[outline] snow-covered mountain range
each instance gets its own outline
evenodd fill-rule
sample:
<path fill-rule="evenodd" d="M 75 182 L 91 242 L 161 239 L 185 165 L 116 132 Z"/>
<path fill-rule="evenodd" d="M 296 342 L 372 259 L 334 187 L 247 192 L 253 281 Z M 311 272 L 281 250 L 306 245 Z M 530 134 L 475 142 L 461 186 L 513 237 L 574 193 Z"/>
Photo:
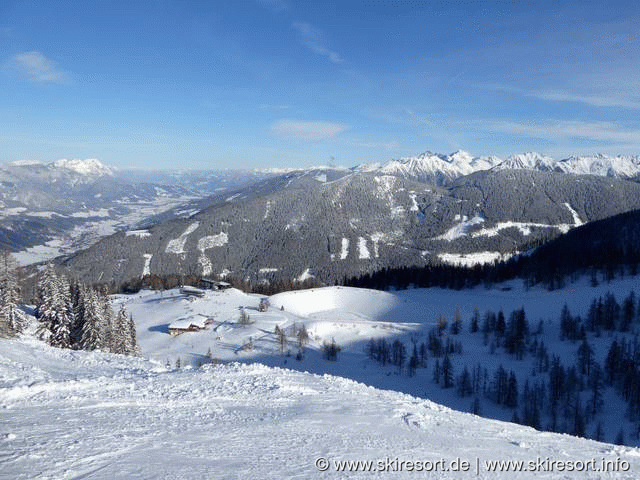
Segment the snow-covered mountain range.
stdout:
<path fill-rule="evenodd" d="M 369 172 L 400 176 L 425 181 L 434 181 L 440 184 L 444 184 L 453 179 L 479 171 L 493 169 L 505 170 L 514 169 L 522 169 L 546 172 L 555 172 L 582 175 L 594 175 L 633 179 L 638 179 L 640 175 L 640 156 L 636 155 L 630 156 L 597 154 L 590 156 L 573 156 L 557 160 L 549 156 L 533 152 L 512 155 L 504 159 L 496 156 L 484 156 L 476 157 L 465 151 L 460 150 L 450 154 L 445 154 L 426 152 L 416 156 L 407 157 L 378 164 L 364 164 L 354 168 L 358 171 Z"/>
<path fill-rule="evenodd" d="M 96 159 L 59 160 L 48 164 L 32 161 L 19 161 L 0 169 L 0 247 L 22 252 L 18 258 L 24 264 L 73 252 L 91 245 L 106 235 L 125 230 L 139 230 L 174 219 L 194 215 L 213 207 L 218 213 L 233 204 L 236 209 L 262 197 L 265 211 L 261 214 L 247 210 L 245 223 L 283 221 L 279 227 L 259 227 L 268 233 L 304 231 L 311 217 L 320 236 L 312 240 L 314 244 L 323 236 L 319 229 L 325 225 L 331 233 L 324 236 L 329 259 L 345 260 L 356 245 L 364 247 L 360 259 L 373 258 L 369 268 L 421 263 L 428 254 L 450 263 L 474 263 L 492 261 L 513 253 L 524 242 L 501 238 L 503 234 L 518 231 L 533 241 L 529 234 L 534 229 L 566 231 L 576 220 L 589 221 L 634 208 L 632 194 L 618 200 L 601 200 L 618 206 L 595 205 L 602 192 L 589 200 L 581 195 L 566 195 L 576 188 L 585 193 L 575 175 L 586 174 L 590 185 L 599 176 L 636 180 L 640 178 L 640 157 L 598 155 L 557 160 L 535 153 L 516 155 L 503 159 L 493 156 L 475 157 L 463 150 L 449 154 L 426 153 L 381 164 L 364 164 L 352 168 L 320 167 L 250 171 L 233 170 L 204 172 L 120 170 L 106 166 Z M 275 271 L 266 258 L 280 258 L 282 253 L 264 252 L 264 245 L 285 245 L 296 239 L 265 238 L 262 245 L 253 246 L 255 271 Z M 553 175 L 553 187 L 544 187 L 554 200 L 555 206 L 542 208 L 531 198 L 541 195 L 540 184 L 526 173 Z M 531 201 L 518 215 L 506 215 L 500 211 L 506 201 L 520 205 L 523 188 Z M 327 210 L 324 205 L 331 194 L 341 214 L 331 225 L 326 225 Z M 618 182 L 601 186 L 613 196 L 634 187 Z M 312 261 L 292 276 L 297 279 L 307 268 L 334 271 L 336 265 L 324 266 Z M 221 270 L 237 271 L 240 264 L 247 268 L 246 258 L 239 257 Z M 492 245 L 457 245 L 480 237 L 492 238 Z M 478 188 L 487 194 L 489 178 L 502 180 L 491 180 L 491 197 L 476 198 Z M 447 248 L 433 247 L 431 240 L 448 240 Z M 304 191 L 306 198 L 293 201 L 292 193 Z M 399 248 L 392 254 L 382 253 L 391 243 Z M 326 278 L 344 275 L 345 271 L 339 269 Z M 145 255 L 155 255 L 150 268 L 160 259 L 152 250 Z M 227 224 L 238 223 L 237 214 Z M 401 217 L 408 221 L 408 225 L 400 225 Z M 352 242 L 344 250 L 341 242 Z M 455 208 L 454 204 L 460 201 L 463 208 Z M 207 265 L 206 256 L 197 255 Z M 314 212 L 303 212 L 307 208 L 315 208 Z M 531 214 L 532 205 L 539 214 Z M 384 255 L 388 263 L 379 263 Z M 285 203 L 278 207 L 280 196 Z"/>

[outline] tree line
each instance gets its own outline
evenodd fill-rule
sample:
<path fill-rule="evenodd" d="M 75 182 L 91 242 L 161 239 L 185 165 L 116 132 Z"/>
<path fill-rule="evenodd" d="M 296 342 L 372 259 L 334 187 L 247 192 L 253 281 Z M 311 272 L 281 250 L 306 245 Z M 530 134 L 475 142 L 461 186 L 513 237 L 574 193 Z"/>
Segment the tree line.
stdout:
<path fill-rule="evenodd" d="M 88 286 L 58 274 L 52 265 L 48 264 L 39 278 L 37 289 L 36 317 L 39 321 L 38 330 L 39 337 L 55 347 L 83 350 L 100 350 L 118 354 L 133 355 L 137 353 L 135 324 L 132 316 L 128 314 L 123 303 L 117 315 L 115 315 L 106 289 Z"/>
<path fill-rule="evenodd" d="M 134 320 L 123 304 L 116 314 L 113 310 L 112 305 L 106 288 L 86 285 L 57 272 L 52 264 L 48 264 L 37 274 L 34 312 L 37 322 L 36 333 L 39 338 L 54 347 L 81 350 L 95 350 L 128 355 L 138 355 L 138 350 Z M 21 294 L 17 279 L 17 268 L 15 260 L 8 252 L 4 252 L 0 260 L 0 336 L 11 337 L 23 332 L 28 322 L 28 315 L 20 308 Z"/>

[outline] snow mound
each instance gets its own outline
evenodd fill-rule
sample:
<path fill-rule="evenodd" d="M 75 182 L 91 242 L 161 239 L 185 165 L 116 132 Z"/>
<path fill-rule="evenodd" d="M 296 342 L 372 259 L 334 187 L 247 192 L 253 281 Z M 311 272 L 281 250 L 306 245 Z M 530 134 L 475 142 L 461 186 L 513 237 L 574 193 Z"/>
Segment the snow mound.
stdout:
<path fill-rule="evenodd" d="M 302 316 L 307 316 L 318 313 L 339 310 L 346 312 L 357 312 L 361 315 L 376 319 L 382 320 L 386 314 L 400 303 L 397 297 L 389 293 L 364 289 L 338 286 L 339 287 L 326 287 L 280 293 L 270 297 L 271 304 L 279 309 L 282 305 L 287 312 Z"/>

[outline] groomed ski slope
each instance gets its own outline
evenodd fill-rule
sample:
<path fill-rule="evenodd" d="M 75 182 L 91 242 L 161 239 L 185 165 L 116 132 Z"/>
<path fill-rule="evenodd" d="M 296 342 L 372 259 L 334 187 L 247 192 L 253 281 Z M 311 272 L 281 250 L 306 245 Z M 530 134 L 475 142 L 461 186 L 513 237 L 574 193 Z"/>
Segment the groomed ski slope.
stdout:
<path fill-rule="evenodd" d="M 387 292 L 345 287 L 329 287 L 281 293 L 270 298 L 271 305 L 267 312 L 257 311 L 261 296 L 247 294 L 233 289 L 221 292 L 207 292 L 203 298 L 188 298 L 174 290 L 163 292 L 142 291 L 135 295 L 116 297 L 116 306 L 123 302 L 135 318 L 139 343 L 145 356 L 163 365 L 198 366 L 211 361 L 207 355 L 224 362 L 257 362 L 270 366 L 344 377 L 378 388 L 393 390 L 431 400 L 463 412 L 472 411 L 472 399 L 460 397 L 455 389 L 444 389 L 433 381 L 433 359 L 412 377 L 392 365 L 383 366 L 367 357 L 366 349 L 371 339 L 385 338 L 390 343 L 399 339 L 409 350 L 413 342 L 424 342 L 441 314 L 451 323 L 458 308 L 463 322 L 462 333 L 448 337 L 462 344 L 463 353 L 450 356 L 456 378 L 466 366 L 470 370 L 480 363 L 491 378 L 500 365 L 515 372 L 520 388 L 528 380 L 534 382 L 535 360 L 531 357 L 518 361 L 500 349 L 492 353 L 481 333 L 473 334 L 469 331 L 470 318 L 477 307 L 482 317 L 487 309 L 497 312 L 502 308 L 507 316 L 514 310 L 524 306 L 531 330 L 537 330 L 541 322 L 545 334 L 540 338 L 548 348 L 549 356 L 557 355 L 566 366 L 574 364 L 580 344 L 560 341 L 559 316 L 565 302 L 574 314 L 585 318 L 591 301 L 612 291 L 620 301 L 632 291 L 640 292 L 640 277 L 628 277 L 592 287 L 587 277 L 552 292 L 538 286 L 526 290 L 520 281 L 505 282 L 488 289 L 484 287 L 458 291 L 435 288 Z M 607 390 L 601 415 L 588 427 L 587 434 L 591 435 L 598 422 L 602 424 L 604 440 L 612 443 L 623 430 L 627 445 L 638 446 L 635 424 L 624 416 L 627 404 L 612 390 Z M 487 418 L 510 421 L 514 412 L 481 397 L 480 413 Z M 185 333 L 176 337 L 169 336 L 169 327 L 173 322 L 201 324 L 204 318 L 212 321 L 205 331 Z M 597 362 L 604 365 L 612 335 L 590 338 Z M 295 331 L 304 324 L 309 334 L 309 342 L 300 358 Z M 323 354 L 323 344 L 334 340 L 340 349 L 337 361 L 327 361 Z M 287 345 L 282 353 L 275 330 L 276 325 L 287 334 Z M 250 316 L 251 324 L 244 326 L 239 324 L 239 306 Z"/>
<path fill-rule="evenodd" d="M 0 340 L 0 479 L 195 479 L 442 478 L 586 478 L 636 478 L 640 469 L 640 451 L 567 436 L 540 432 L 527 428 L 456 412 L 433 403 L 395 392 L 378 390 L 350 380 L 327 375 L 321 376 L 258 365 L 229 364 L 192 369 L 168 370 L 149 361 L 106 354 L 53 349 L 33 340 Z M 625 467 L 628 472 L 570 472 L 552 471 L 488 473 L 486 461 L 513 460 L 542 469 L 554 462 L 586 462 L 600 469 L 602 460 Z M 336 472 L 336 461 L 372 461 L 387 472 Z M 432 472 L 410 472 L 388 472 L 406 462 L 425 462 Z M 442 472 L 458 459 L 469 463 L 469 472 Z M 324 468 L 328 460 L 329 469 L 321 473 L 315 465 Z"/>

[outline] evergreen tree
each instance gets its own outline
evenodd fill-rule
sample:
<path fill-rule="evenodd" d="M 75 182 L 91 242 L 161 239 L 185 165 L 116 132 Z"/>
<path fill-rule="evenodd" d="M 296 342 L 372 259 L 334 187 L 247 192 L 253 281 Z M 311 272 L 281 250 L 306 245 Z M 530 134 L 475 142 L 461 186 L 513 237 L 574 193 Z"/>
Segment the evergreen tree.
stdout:
<path fill-rule="evenodd" d="M 474 309 L 474 311 L 471 319 L 470 330 L 471 333 L 477 333 L 479 330 L 479 319 L 480 315 L 478 309 Z"/>
<path fill-rule="evenodd" d="M 607 382 L 612 386 L 618 375 L 619 369 L 621 368 L 623 357 L 623 350 L 618 343 L 617 339 L 614 339 L 611 345 L 605 360 L 605 364 L 604 368 Z"/>
<path fill-rule="evenodd" d="M 97 294 L 93 289 L 87 289 L 84 302 L 85 306 L 84 320 L 82 327 L 81 336 L 79 346 L 82 350 L 94 350 L 101 349 L 105 347 L 103 339 L 103 321 L 102 317 L 103 309 L 101 309 Z"/>
<path fill-rule="evenodd" d="M 614 295 L 610 291 L 605 295 L 604 306 L 604 310 L 603 327 L 608 330 L 614 330 L 618 326 L 620 317 L 620 307 L 616 300 Z"/>
<path fill-rule="evenodd" d="M 340 349 L 337 345 L 333 337 L 330 343 L 324 342 L 323 345 L 324 355 L 327 360 L 332 361 L 337 361 L 338 351 L 339 353 Z"/>
<path fill-rule="evenodd" d="M 480 397 L 476 396 L 473 401 L 471 407 L 471 412 L 475 415 L 481 415 L 481 404 Z"/>
<path fill-rule="evenodd" d="M 439 359 L 436 359 L 433 370 L 433 382 L 437 384 L 440 384 L 441 374 L 441 368 Z"/>
<path fill-rule="evenodd" d="M 579 393 L 576 397 L 574 411 L 574 422 L 572 434 L 578 436 L 584 437 L 585 433 L 585 424 L 583 412 Z"/>
<path fill-rule="evenodd" d="M 594 362 L 593 358 L 594 354 L 593 350 L 589 344 L 586 339 L 584 339 L 577 351 L 579 371 L 583 374 L 589 376 L 591 372 L 591 368 Z"/>
<path fill-rule="evenodd" d="M 514 408 L 518 406 L 518 388 L 517 379 L 514 372 L 510 371 L 509 377 L 507 385 L 507 389 L 505 395 L 505 400 L 504 402 L 507 407 Z"/>
<path fill-rule="evenodd" d="M 76 281 L 72 281 L 70 286 L 71 304 L 71 316 L 72 320 L 70 336 L 72 347 L 77 349 L 79 348 L 82 332 L 82 328 L 84 321 L 84 305 L 86 290 L 86 286 Z"/>
<path fill-rule="evenodd" d="M 459 335 L 462 330 L 462 320 L 461 316 L 460 309 L 461 308 L 457 307 L 455 312 L 454 319 L 451 325 L 451 329 L 450 330 L 452 335 Z"/>
<path fill-rule="evenodd" d="M 0 261 L 0 336 L 12 336 L 23 331 L 26 324 L 26 316 L 18 307 L 20 296 L 16 275 L 17 265 L 12 255 L 7 251 L 3 251 Z"/>
<path fill-rule="evenodd" d="M 123 302 L 120 307 L 114 323 L 115 328 L 111 336 L 112 340 L 111 351 L 118 354 L 128 354 L 129 352 L 128 338 L 130 334 L 129 329 L 129 317 Z"/>
<path fill-rule="evenodd" d="M 473 394 L 473 385 L 471 375 L 466 365 L 463 370 L 463 371 L 458 379 L 458 392 L 459 396 L 464 397 L 469 396 Z"/>
<path fill-rule="evenodd" d="M 64 277 L 59 277 L 56 273 L 52 264 L 48 264 L 38 282 L 38 295 L 37 316 L 41 323 L 38 330 L 41 338 L 47 340 L 50 345 L 62 348 L 71 348 L 71 327 L 70 296 L 68 283 Z"/>
<path fill-rule="evenodd" d="M 497 316 L 495 329 L 496 335 L 501 338 L 504 334 L 506 330 L 506 323 L 505 319 L 504 310 L 503 311 L 502 307 Z"/>
<path fill-rule="evenodd" d="M 568 339 L 573 341 L 580 337 L 580 329 L 579 322 L 572 315 L 566 303 L 562 310 L 560 319 L 561 333 L 561 340 Z"/>
<path fill-rule="evenodd" d="M 50 342 L 51 332 L 55 329 L 56 316 L 54 308 L 55 299 L 54 299 L 57 288 L 57 277 L 51 264 L 47 264 L 43 272 L 38 279 L 37 290 L 37 295 L 36 316 L 40 323 L 38 329 L 38 334 L 41 339 Z"/>
<path fill-rule="evenodd" d="M 438 318 L 436 325 L 437 335 L 440 337 L 446 332 L 448 324 L 446 317 L 444 315 L 440 315 Z"/>
<path fill-rule="evenodd" d="M 499 366 L 494 375 L 494 380 L 492 388 L 492 398 L 495 403 L 504 405 L 508 386 L 508 375 L 506 371 L 502 365 Z"/>
<path fill-rule="evenodd" d="M 71 334 L 73 318 L 72 317 L 72 309 L 70 293 L 70 287 L 68 279 L 64 276 L 58 276 L 58 290 L 56 293 L 56 311 L 58 319 L 57 322 L 57 328 L 52 332 L 51 341 L 51 345 L 61 348 L 72 348 L 72 343 Z"/>
<path fill-rule="evenodd" d="M 620 326 L 620 330 L 624 332 L 629 331 L 632 324 L 636 316 L 636 305 L 635 294 L 632 290 L 629 295 L 625 299 L 623 303 L 622 312 L 622 322 Z"/>
<path fill-rule="evenodd" d="M 449 354 L 445 354 L 442 364 L 442 376 L 441 374 L 442 380 L 442 387 L 446 389 L 447 388 L 451 388 L 454 384 L 454 375 L 453 366 L 449 358 Z"/>
<path fill-rule="evenodd" d="M 115 353 L 119 341 L 117 331 L 116 319 L 114 318 L 112 306 L 106 289 L 103 288 L 97 291 L 98 308 L 100 311 L 102 334 L 101 332 L 102 344 L 102 349 L 110 352 Z"/>
<path fill-rule="evenodd" d="M 241 307 L 240 310 L 238 323 L 241 325 L 245 326 L 250 324 L 251 322 L 249 314 L 247 314 L 245 307 Z"/>
<path fill-rule="evenodd" d="M 136 355 L 139 353 L 138 349 L 136 329 L 134 320 L 132 315 L 130 313 L 129 316 L 127 326 L 128 333 L 127 337 L 126 348 L 126 355 Z"/>
<path fill-rule="evenodd" d="M 589 405 L 590 412 L 592 417 L 597 414 L 602 404 L 603 376 L 601 367 L 598 363 L 594 363 L 591 370 L 591 374 L 589 378 L 589 385 L 591 392 L 591 398 Z"/>
<path fill-rule="evenodd" d="M 409 375 L 411 377 L 415 375 L 416 370 L 420 364 L 420 361 L 418 352 L 416 344 L 414 342 L 413 347 L 412 354 L 409 360 L 408 367 L 408 377 Z"/>
<path fill-rule="evenodd" d="M 392 345 L 392 363 L 397 366 L 400 371 L 401 371 L 404 365 L 406 358 L 406 349 L 403 343 L 398 340 L 395 340 Z"/>
<path fill-rule="evenodd" d="M 604 430 L 603 425 L 601 421 L 599 421 L 594 432 L 593 439 L 600 442 L 604 441 Z"/>

